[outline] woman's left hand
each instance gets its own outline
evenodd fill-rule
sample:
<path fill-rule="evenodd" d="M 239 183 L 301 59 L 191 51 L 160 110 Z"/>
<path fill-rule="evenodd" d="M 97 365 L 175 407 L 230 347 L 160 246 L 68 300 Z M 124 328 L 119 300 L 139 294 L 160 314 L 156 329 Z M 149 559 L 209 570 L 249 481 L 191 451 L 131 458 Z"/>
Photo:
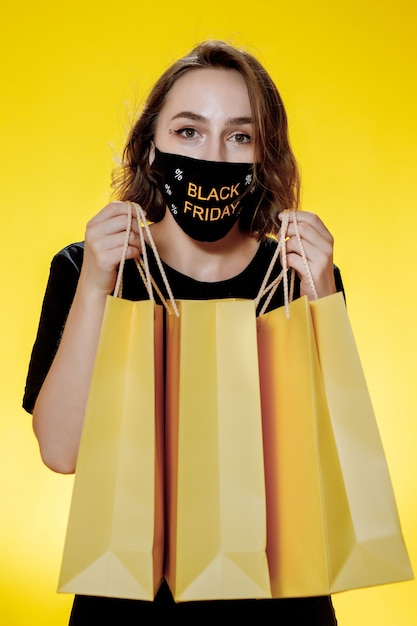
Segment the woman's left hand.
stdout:
<path fill-rule="evenodd" d="M 298 229 L 316 289 L 318 297 L 326 296 L 336 292 L 333 261 L 333 237 L 321 220 L 316 214 L 304 211 L 296 211 Z M 315 298 L 305 265 L 301 255 L 293 219 L 293 213 L 290 211 L 286 245 L 288 266 L 296 271 L 300 279 L 300 296 L 307 295 L 310 300 Z"/>

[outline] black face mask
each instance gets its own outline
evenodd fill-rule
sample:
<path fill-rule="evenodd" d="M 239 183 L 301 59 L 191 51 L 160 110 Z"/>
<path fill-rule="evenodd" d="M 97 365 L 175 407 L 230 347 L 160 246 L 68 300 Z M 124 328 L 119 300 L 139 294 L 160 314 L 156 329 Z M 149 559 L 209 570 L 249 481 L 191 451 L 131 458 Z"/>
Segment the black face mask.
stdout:
<path fill-rule="evenodd" d="M 259 195 L 252 184 L 253 176 L 253 164 L 206 161 L 162 152 L 155 148 L 155 158 L 151 166 L 160 190 L 175 221 L 188 236 L 195 240 L 203 242 L 213 242 L 222 239 L 234 226 L 242 212 L 253 214 L 259 201 Z"/>

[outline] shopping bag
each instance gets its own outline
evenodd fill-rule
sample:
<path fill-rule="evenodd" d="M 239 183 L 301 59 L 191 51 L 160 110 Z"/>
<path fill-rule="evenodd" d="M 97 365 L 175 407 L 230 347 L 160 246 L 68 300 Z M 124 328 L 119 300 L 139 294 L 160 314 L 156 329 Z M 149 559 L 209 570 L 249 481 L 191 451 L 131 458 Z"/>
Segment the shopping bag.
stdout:
<path fill-rule="evenodd" d="M 261 316 L 258 321 L 258 332 L 264 439 L 267 505 L 267 550 L 273 597 L 294 597 L 318 595 L 410 579 L 412 572 L 403 538 L 383 448 L 344 307 L 343 296 L 338 294 L 309 303 L 305 296 L 289 304 L 290 319 L 283 308 Z M 310 310 L 314 311 L 315 326 Z"/>
<path fill-rule="evenodd" d="M 81 594 L 149 600 L 153 599 L 162 576 L 163 538 L 163 493 L 162 410 L 161 401 L 163 390 L 158 388 L 162 383 L 162 309 L 150 301 L 134 302 L 108 296 L 90 390 L 78 458 L 59 583 L 59 591 Z"/>
<path fill-rule="evenodd" d="M 267 551 L 273 597 L 295 597 L 319 595 L 410 579 L 413 575 L 403 537 L 384 452 L 370 398 L 342 295 L 337 294 L 309 302 L 306 296 L 292 302 L 286 291 L 286 306 L 258 317 L 258 340 L 264 439 L 267 506 Z M 284 258 L 286 247 L 281 240 Z"/>
<path fill-rule="evenodd" d="M 259 367 L 261 387 L 266 481 L 267 513 L 267 551 L 273 597 L 289 597 L 322 595 L 329 592 L 330 575 L 327 548 L 327 522 L 324 497 L 324 480 L 329 480 L 325 493 L 335 505 L 340 520 L 349 519 L 340 465 L 334 440 L 331 434 L 329 414 L 319 366 L 308 302 L 305 297 L 290 303 L 290 316 L 288 320 L 284 306 L 258 318 Z M 346 525 L 340 528 L 341 542 L 346 538 Z"/>
<path fill-rule="evenodd" d="M 168 316 L 167 335 L 166 407 L 166 424 L 167 556 L 165 576 L 176 601 L 271 597 L 266 553 L 266 513 L 260 396 L 258 372 L 255 310 L 253 301 L 178 301 L 179 317 Z"/>
<path fill-rule="evenodd" d="M 332 427 L 343 477 L 352 526 L 352 538 L 342 554 L 332 573 L 332 592 L 357 587 L 363 587 L 413 579 L 413 572 L 404 540 L 388 466 L 355 340 L 342 294 L 338 293 L 327 297 L 311 301 L 310 306 L 319 360 Z M 329 546 L 335 554 L 339 544 L 338 527 L 329 537 Z"/>
<path fill-rule="evenodd" d="M 94 366 L 79 451 L 58 588 L 59 592 L 147 600 L 153 600 L 163 575 L 163 375 L 162 351 L 163 331 L 162 307 L 151 300 L 132 302 L 112 295 L 108 296 Z"/>

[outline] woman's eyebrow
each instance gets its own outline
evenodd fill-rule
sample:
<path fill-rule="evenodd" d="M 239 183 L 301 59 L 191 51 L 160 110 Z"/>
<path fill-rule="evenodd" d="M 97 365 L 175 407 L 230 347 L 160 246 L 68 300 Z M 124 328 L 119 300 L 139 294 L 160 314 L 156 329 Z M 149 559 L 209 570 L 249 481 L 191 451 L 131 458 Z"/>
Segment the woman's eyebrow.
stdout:
<path fill-rule="evenodd" d="M 172 117 L 171 120 L 172 121 L 179 118 L 186 118 L 195 121 L 206 122 L 207 118 L 202 115 L 188 111 L 182 111 Z"/>
<path fill-rule="evenodd" d="M 252 119 L 251 117 L 241 116 L 242 117 L 229 118 L 227 121 L 227 125 L 241 125 L 252 124 Z"/>
<path fill-rule="evenodd" d="M 189 111 L 183 111 L 174 115 L 171 119 L 171 122 L 179 118 L 183 118 L 204 123 L 208 121 L 206 117 L 200 114 Z M 252 124 L 252 118 L 247 116 L 238 116 L 240 117 L 229 118 L 225 121 L 227 126 L 241 125 Z"/>

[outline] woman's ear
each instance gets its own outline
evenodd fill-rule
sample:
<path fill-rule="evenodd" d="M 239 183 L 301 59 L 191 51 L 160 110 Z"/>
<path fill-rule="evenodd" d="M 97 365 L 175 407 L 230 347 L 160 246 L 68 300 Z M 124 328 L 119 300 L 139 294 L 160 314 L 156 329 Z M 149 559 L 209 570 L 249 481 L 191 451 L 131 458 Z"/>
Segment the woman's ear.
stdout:
<path fill-rule="evenodd" d="M 149 152 L 149 158 L 148 156 L 149 161 L 149 165 L 153 165 L 152 164 L 155 158 L 155 145 L 153 141 L 152 140 L 150 145 Z"/>

